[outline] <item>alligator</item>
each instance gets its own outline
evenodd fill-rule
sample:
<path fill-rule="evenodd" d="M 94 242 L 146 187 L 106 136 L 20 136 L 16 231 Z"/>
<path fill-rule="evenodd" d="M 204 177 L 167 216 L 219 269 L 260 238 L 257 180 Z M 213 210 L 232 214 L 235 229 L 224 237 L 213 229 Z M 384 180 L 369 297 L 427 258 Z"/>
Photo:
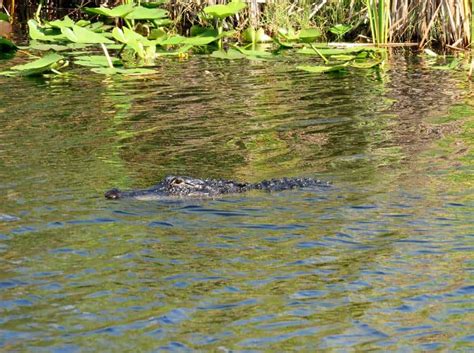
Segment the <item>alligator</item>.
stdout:
<path fill-rule="evenodd" d="M 184 176 L 167 176 L 163 181 L 147 189 L 124 191 L 115 188 L 110 190 L 105 193 L 105 198 L 112 199 L 131 198 L 141 200 L 155 200 L 185 198 L 215 198 L 224 195 L 242 193 L 250 190 L 279 191 L 298 188 L 325 187 L 331 185 L 327 182 L 311 178 L 286 178 L 265 180 L 257 183 L 253 183 L 239 182 L 231 180 L 211 179 L 201 179 Z"/>

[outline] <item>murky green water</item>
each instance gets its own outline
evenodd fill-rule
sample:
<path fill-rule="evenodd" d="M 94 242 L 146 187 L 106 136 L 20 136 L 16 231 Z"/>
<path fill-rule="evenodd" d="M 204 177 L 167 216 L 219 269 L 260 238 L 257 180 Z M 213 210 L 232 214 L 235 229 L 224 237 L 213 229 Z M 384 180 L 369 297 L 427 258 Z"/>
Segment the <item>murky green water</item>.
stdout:
<path fill-rule="evenodd" d="M 25 79 L 0 78 L 0 352 L 172 352 L 201 351 L 229 352 L 402 351 L 470 351 L 474 346 L 474 264 L 472 110 L 467 85 L 461 73 L 428 70 L 421 60 L 399 56 L 380 71 L 356 72 L 341 76 L 316 76 L 294 70 L 290 58 L 275 63 L 229 62 L 195 58 L 182 62 L 164 61 L 159 76 L 144 78 L 90 76 Z M 102 192 L 112 187 L 129 188 L 150 186 L 169 173 L 252 181 L 283 176 L 313 176 L 333 182 L 330 190 L 299 190 L 268 194 L 256 192 L 218 199 L 172 202 L 106 201 Z"/>

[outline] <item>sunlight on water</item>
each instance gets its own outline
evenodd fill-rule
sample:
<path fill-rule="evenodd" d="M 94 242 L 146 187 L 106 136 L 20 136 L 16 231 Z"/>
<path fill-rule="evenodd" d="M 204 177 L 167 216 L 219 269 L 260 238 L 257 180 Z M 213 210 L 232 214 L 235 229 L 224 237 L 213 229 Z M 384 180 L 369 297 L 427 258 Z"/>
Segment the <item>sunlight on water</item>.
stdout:
<path fill-rule="evenodd" d="M 81 76 L 81 80 L 69 78 L 0 79 L 1 122 L 0 141 L 0 351 L 69 352 L 171 352 L 202 351 L 231 352 L 288 351 L 468 351 L 474 346 L 474 323 L 472 155 L 472 104 L 463 88 L 463 78 L 451 72 L 429 71 L 412 58 L 399 56 L 383 71 L 352 72 L 343 76 L 316 76 L 290 69 L 285 62 L 243 64 L 193 58 L 184 63 L 163 61 L 162 75 L 151 78 Z M 126 189 L 150 186 L 170 174 L 255 181 L 286 176 L 315 177 L 333 182 L 331 188 L 294 190 L 273 193 L 253 192 L 215 199 L 168 201 L 104 200 L 103 191 L 115 187 Z"/>

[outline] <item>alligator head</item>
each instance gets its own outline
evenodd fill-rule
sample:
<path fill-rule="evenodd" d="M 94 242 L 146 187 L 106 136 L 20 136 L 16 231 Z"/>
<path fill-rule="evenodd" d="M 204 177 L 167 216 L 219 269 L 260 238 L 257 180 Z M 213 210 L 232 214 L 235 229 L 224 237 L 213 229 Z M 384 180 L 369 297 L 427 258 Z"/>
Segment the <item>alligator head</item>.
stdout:
<path fill-rule="evenodd" d="M 115 188 L 110 190 L 105 193 L 105 197 L 108 199 L 133 198 L 143 200 L 147 200 L 173 198 L 208 198 L 223 194 L 244 192 L 250 184 L 242 183 L 226 180 L 201 179 L 184 176 L 167 176 L 163 181 L 148 189 L 129 191 L 121 191 Z"/>

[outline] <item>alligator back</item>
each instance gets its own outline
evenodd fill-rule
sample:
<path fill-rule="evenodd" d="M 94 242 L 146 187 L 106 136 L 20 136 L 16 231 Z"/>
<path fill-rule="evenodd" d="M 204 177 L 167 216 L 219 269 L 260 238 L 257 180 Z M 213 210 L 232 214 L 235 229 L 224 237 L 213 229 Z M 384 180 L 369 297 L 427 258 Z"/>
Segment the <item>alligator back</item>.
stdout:
<path fill-rule="evenodd" d="M 253 184 L 252 188 L 260 190 L 271 191 L 281 191 L 291 189 L 299 188 L 322 187 L 326 187 L 330 185 L 329 183 L 317 179 L 309 178 L 281 178 L 279 179 L 275 179 L 265 180 L 261 182 Z"/>

